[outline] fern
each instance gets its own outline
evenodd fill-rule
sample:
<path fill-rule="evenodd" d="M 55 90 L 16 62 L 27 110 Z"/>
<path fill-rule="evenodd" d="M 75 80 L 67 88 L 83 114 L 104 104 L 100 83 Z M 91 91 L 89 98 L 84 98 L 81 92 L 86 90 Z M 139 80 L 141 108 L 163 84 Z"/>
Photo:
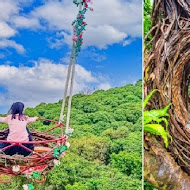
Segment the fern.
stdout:
<path fill-rule="evenodd" d="M 172 138 L 169 133 L 168 131 L 168 127 L 169 123 L 168 121 L 170 116 L 169 117 L 168 110 L 171 105 L 172 104 L 170 104 L 165 107 L 166 108 L 156 110 L 144 111 L 144 131 L 156 135 L 160 135 L 163 139 L 166 147 L 168 147 L 168 139 L 169 137 L 172 141 Z M 155 92 L 160 90 L 155 89 L 148 95 L 144 101 L 143 106 L 144 109 L 150 99 L 154 93 Z M 165 123 L 165 129 L 163 125 L 162 127 L 161 121 Z M 167 116 L 167 120 L 166 118 Z"/>

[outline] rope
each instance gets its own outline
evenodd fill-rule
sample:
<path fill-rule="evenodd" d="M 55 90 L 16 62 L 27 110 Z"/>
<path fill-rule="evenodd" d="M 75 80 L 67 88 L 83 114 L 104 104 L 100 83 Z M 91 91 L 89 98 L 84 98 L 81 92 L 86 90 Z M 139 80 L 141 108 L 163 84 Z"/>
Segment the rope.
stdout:
<path fill-rule="evenodd" d="M 65 104 L 67 93 L 69 81 L 70 77 L 72 64 L 74 55 L 75 44 L 73 41 L 72 52 L 69 65 L 68 68 L 66 81 L 65 86 L 64 96 L 63 98 L 61 110 L 59 121 L 59 123 L 62 123 L 64 119 L 64 112 Z M 62 136 L 63 134 L 63 128 L 62 130 Z"/>
<path fill-rule="evenodd" d="M 64 113 L 66 98 L 69 85 L 69 79 L 70 81 L 70 89 L 68 105 L 67 114 L 67 121 L 66 125 L 65 134 L 67 134 L 69 127 L 70 117 L 71 107 L 73 91 L 74 81 L 75 68 L 76 58 L 76 51 L 75 53 L 76 42 L 73 41 L 72 52 L 71 54 L 70 61 L 68 69 L 66 81 L 65 86 L 65 88 L 63 100 L 61 110 L 59 121 L 59 123 L 62 123 L 64 120 Z M 83 10 L 82 9 L 82 0 L 80 0 L 79 11 Z M 61 128 L 61 134 L 63 138 L 64 134 L 63 125 Z"/>
<path fill-rule="evenodd" d="M 76 59 L 75 57 L 72 69 L 71 83 L 69 99 L 68 106 L 67 118 L 66 127 L 65 133 L 67 134 L 69 126 L 70 118 L 71 107 L 72 99 L 73 87 L 74 81 L 75 69 L 75 65 Z"/>

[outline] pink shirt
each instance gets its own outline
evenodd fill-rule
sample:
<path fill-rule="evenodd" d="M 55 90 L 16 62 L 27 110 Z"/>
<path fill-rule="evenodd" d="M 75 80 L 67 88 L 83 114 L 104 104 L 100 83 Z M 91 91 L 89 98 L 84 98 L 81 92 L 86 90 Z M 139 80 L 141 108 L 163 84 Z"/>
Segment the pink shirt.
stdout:
<path fill-rule="evenodd" d="M 26 141 L 24 142 L 29 141 L 28 134 L 26 127 L 28 123 L 36 121 L 38 117 L 32 117 L 24 116 L 22 117 L 26 119 L 23 119 L 19 120 L 18 117 L 18 115 L 16 115 L 16 119 L 11 119 L 12 117 L 12 115 L 8 115 L 5 117 L 0 117 L 0 122 L 8 124 L 9 128 L 9 133 L 7 139 L 9 141 L 22 141 L 20 142 Z"/>

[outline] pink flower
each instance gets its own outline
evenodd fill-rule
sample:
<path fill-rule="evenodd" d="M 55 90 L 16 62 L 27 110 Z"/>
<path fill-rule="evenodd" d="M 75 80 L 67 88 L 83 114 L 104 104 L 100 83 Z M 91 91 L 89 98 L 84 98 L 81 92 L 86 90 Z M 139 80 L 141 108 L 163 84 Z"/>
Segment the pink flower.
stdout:
<path fill-rule="evenodd" d="M 93 11 L 94 10 L 91 6 L 90 9 L 90 11 Z"/>
<path fill-rule="evenodd" d="M 64 151 L 63 153 L 62 151 L 61 156 L 64 157 L 66 153 Z"/>
<path fill-rule="evenodd" d="M 81 41 L 81 46 L 83 43 L 83 41 Z"/>
<path fill-rule="evenodd" d="M 82 24 L 83 25 L 85 25 L 87 23 L 83 21 Z"/>
<path fill-rule="evenodd" d="M 86 2 L 91 3 L 93 2 L 90 0 L 86 0 Z"/>
<path fill-rule="evenodd" d="M 87 8 L 88 6 L 88 4 L 85 4 L 84 7 Z"/>
<path fill-rule="evenodd" d="M 78 39 L 78 37 L 74 35 L 72 38 L 72 40 L 76 42 Z"/>
<path fill-rule="evenodd" d="M 73 32 L 76 32 L 76 29 L 77 28 L 73 27 Z"/>
<path fill-rule="evenodd" d="M 82 38 L 82 35 L 84 34 L 80 33 L 80 36 L 79 34 L 78 38 Z"/>

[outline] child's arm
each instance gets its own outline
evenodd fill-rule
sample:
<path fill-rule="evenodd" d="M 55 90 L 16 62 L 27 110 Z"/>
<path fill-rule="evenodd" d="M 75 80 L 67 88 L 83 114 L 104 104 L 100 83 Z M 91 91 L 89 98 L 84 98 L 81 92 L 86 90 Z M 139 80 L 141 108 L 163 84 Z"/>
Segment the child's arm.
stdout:
<path fill-rule="evenodd" d="M 28 117 L 27 122 L 28 123 L 34 122 L 39 118 L 37 117 Z"/>
<path fill-rule="evenodd" d="M 0 117 L 0 122 L 3 123 L 7 123 L 7 117 Z"/>

